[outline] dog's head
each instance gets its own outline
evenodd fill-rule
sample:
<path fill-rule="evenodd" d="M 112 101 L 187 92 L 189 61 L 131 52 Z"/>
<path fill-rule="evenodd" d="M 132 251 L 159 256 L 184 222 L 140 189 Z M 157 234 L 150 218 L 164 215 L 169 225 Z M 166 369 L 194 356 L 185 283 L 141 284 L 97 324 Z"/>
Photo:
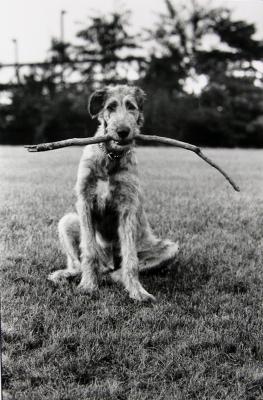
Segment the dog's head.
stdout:
<path fill-rule="evenodd" d="M 118 152 L 129 149 L 133 144 L 135 135 L 138 134 L 143 123 L 143 105 L 145 97 L 145 94 L 141 88 L 124 85 L 119 85 L 114 87 L 108 87 L 95 91 L 91 96 L 89 100 L 89 111 L 92 118 L 97 117 L 104 128 L 105 134 L 110 134 L 114 140 L 111 141 L 106 144 L 108 150 Z"/>

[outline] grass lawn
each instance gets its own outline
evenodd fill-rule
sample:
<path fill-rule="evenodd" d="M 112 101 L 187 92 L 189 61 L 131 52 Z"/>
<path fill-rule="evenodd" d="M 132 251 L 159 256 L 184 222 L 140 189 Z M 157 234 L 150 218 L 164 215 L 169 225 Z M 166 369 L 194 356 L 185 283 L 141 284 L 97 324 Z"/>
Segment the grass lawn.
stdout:
<path fill-rule="evenodd" d="M 142 182 L 145 192 L 145 205 L 152 225 L 157 235 L 181 241 L 181 249 L 173 271 L 142 277 L 143 285 L 159 299 L 155 305 L 137 304 L 130 300 L 123 289 L 112 283 L 104 282 L 101 288 L 99 298 L 90 299 L 76 292 L 76 281 L 57 289 L 46 279 L 49 272 L 61 268 L 65 261 L 59 247 L 56 229 L 59 218 L 72 209 L 75 201 L 73 190 L 81 148 L 73 148 L 32 155 L 19 147 L 0 147 L 1 255 L 2 275 L 2 328 L 4 400 L 86 400 L 117 399 L 121 400 L 194 399 L 263 399 L 263 314 L 262 310 L 263 274 L 263 150 L 208 150 L 204 152 L 221 165 L 241 187 L 241 193 L 236 193 L 219 173 L 190 152 L 168 148 L 146 148 L 138 150 Z"/>

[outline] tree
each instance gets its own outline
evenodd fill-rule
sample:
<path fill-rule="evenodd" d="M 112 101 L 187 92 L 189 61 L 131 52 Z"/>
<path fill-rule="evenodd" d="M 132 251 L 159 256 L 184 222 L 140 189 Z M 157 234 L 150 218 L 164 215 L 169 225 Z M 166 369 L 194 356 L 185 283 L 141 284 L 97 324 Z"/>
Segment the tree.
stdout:
<path fill-rule="evenodd" d="M 260 131 L 262 124 L 262 83 L 262 74 L 257 70 L 255 61 L 262 61 L 263 53 L 263 42 L 254 38 L 255 26 L 244 21 L 234 21 L 231 12 L 225 8 L 204 8 L 194 0 L 190 1 L 190 6 L 178 6 L 170 0 L 165 0 L 166 12 L 160 16 L 157 24 L 151 32 L 151 38 L 155 40 L 153 52 L 143 82 L 149 93 L 159 93 L 158 99 L 150 95 L 146 115 L 146 127 L 156 127 L 166 135 L 188 141 L 199 145 L 220 146 L 250 146 L 254 144 L 262 145 L 262 135 Z M 198 95 L 187 93 L 187 82 L 197 81 L 205 75 L 207 84 Z M 155 108 L 155 113 L 150 112 Z"/>
<path fill-rule="evenodd" d="M 213 11 L 202 8 L 193 0 L 190 7 L 183 6 L 177 7 L 169 0 L 165 0 L 166 8 L 166 13 L 161 15 L 154 29 L 150 31 L 150 40 L 154 40 L 153 47 L 154 51 L 151 55 L 150 59 L 149 68 L 144 79 L 148 84 L 158 76 L 158 84 L 163 87 L 169 88 L 172 93 L 175 90 L 184 91 L 185 82 L 188 77 L 196 77 L 196 53 L 201 45 L 207 34 L 209 35 L 211 19 L 214 15 Z"/>
<path fill-rule="evenodd" d="M 12 87 L 10 91 L 10 104 L 1 107 L 0 112 L 2 123 L 2 128 L 0 131 L 0 137 L 1 143 L 24 144 L 34 142 L 35 129 L 41 122 L 41 115 L 45 100 L 43 94 L 43 90 L 44 86 L 42 82 L 36 79 L 36 75 L 33 70 L 27 75 L 21 76 L 21 85 Z"/>
<path fill-rule="evenodd" d="M 98 15 L 90 18 L 88 26 L 77 33 L 77 37 L 82 40 L 82 45 L 75 46 L 76 56 L 76 60 L 80 62 L 84 62 L 83 67 L 81 64 L 79 69 L 87 82 L 98 81 L 104 83 L 115 83 L 122 79 L 127 81 L 127 69 L 132 64 L 136 70 L 138 63 L 142 61 L 141 57 L 135 55 L 134 52 L 138 47 L 136 43 L 136 36 L 128 34 L 128 26 L 129 12 L 120 13 L 114 12 L 108 15 Z M 133 53 L 130 54 L 131 49 Z"/>
<path fill-rule="evenodd" d="M 221 8 L 215 15 L 211 22 L 211 30 L 216 35 L 219 42 L 216 49 L 212 48 L 207 50 L 201 49 L 197 52 L 196 63 L 197 61 L 197 69 L 199 73 L 206 73 L 209 77 L 211 81 L 219 81 L 226 76 L 229 77 L 240 77 L 251 78 L 253 83 L 260 77 L 262 80 L 262 74 L 255 67 L 255 61 L 263 61 L 263 41 L 257 40 L 253 38 L 255 31 L 255 25 L 244 21 L 233 21 L 231 11 Z"/>
<path fill-rule="evenodd" d="M 155 40 L 154 52 L 151 56 L 149 67 L 145 77 L 145 82 L 153 81 L 158 77 L 158 86 L 184 91 L 187 77 L 196 80 L 202 74 L 206 74 L 208 80 L 215 81 L 222 75 L 233 76 L 257 76 L 253 61 L 263 59 L 263 43 L 253 38 L 255 31 L 254 25 L 241 21 L 233 21 L 231 13 L 228 9 L 203 7 L 195 0 L 190 1 L 190 6 L 175 6 L 171 0 L 165 0 L 166 8 L 166 13 L 161 15 L 155 29 L 151 31 L 151 39 Z"/>
<path fill-rule="evenodd" d="M 71 44 L 63 42 L 54 38 L 53 38 L 51 42 L 51 47 L 50 47 L 48 60 L 51 64 L 52 67 L 50 69 L 52 72 L 54 78 L 59 78 L 58 84 L 59 82 L 62 90 L 63 90 L 65 81 L 67 80 L 73 71 L 72 63 L 73 61 L 71 56 L 72 48 Z M 65 73 L 67 75 L 65 80 Z"/>

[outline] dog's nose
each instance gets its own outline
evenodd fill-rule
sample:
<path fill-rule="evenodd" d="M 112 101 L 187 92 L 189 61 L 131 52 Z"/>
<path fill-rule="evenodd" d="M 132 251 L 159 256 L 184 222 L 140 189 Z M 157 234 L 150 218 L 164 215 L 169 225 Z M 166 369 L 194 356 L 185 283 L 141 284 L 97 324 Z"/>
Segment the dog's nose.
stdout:
<path fill-rule="evenodd" d="M 122 126 L 118 128 L 117 127 L 117 132 L 118 136 L 122 139 L 126 138 L 129 134 L 130 132 L 130 128 L 127 126 Z"/>

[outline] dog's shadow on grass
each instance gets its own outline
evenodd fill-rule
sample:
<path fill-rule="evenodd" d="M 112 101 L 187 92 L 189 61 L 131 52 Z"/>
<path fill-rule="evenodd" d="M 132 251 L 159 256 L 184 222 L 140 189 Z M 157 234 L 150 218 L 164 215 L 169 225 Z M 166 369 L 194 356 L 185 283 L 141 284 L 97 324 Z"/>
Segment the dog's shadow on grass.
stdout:
<path fill-rule="evenodd" d="M 203 286 L 208 282 L 211 276 L 211 271 L 210 267 L 207 263 L 193 260 L 187 260 L 181 257 L 168 266 L 163 268 L 141 273 L 140 277 L 142 282 L 148 290 L 158 296 L 165 296 L 168 298 L 173 297 L 176 292 L 190 293 L 201 288 Z"/>

